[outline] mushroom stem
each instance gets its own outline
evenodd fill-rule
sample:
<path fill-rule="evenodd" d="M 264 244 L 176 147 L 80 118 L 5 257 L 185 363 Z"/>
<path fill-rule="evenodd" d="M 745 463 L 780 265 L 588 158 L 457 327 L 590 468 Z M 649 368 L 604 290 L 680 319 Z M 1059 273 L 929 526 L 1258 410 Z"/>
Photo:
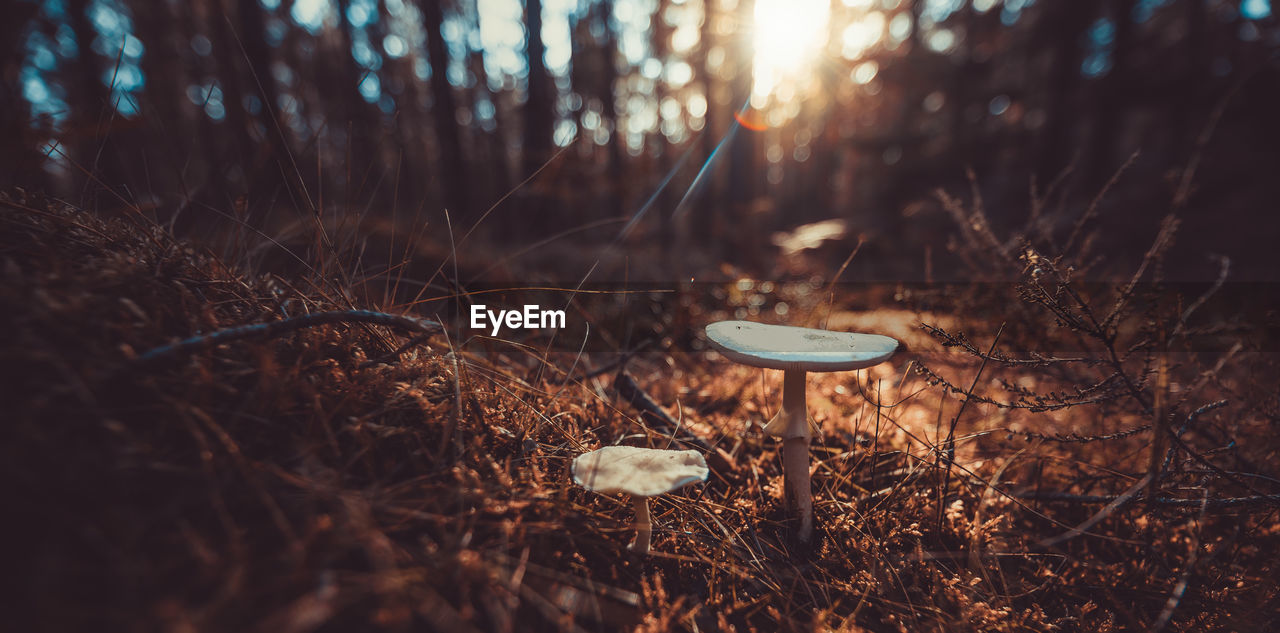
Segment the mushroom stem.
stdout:
<path fill-rule="evenodd" d="M 636 536 L 632 543 L 627 548 L 641 555 L 648 555 L 650 550 L 652 526 L 647 497 L 632 494 L 632 501 L 635 513 L 634 526 L 636 530 Z"/>
<path fill-rule="evenodd" d="M 806 372 L 799 370 L 784 371 L 783 406 L 779 415 L 786 428 L 781 435 L 783 439 L 783 462 L 785 495 L 787 506 L 793 515 L 799 514 L 800 524 L 796 534 L 798 542 L 809 543 L 813 530 L 812 497 L 809 467 L 809 449 L 812 432 L 808 422 L 806 396 Z"/>

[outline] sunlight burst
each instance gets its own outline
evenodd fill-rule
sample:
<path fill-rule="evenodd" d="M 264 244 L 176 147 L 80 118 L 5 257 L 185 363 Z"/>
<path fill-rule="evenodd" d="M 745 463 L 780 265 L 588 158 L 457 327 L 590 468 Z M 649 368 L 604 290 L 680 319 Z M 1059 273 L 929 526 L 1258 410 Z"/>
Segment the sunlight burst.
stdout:
<path fill-rule="evenodd" d="M 785 85 L 795 88 L 804 83 L 812 74 L 812 66 L 826 45 L 830 4 L 829 0 L 756 0 L 755 11 L 752 106 L 761 107 L 769 97 Z"/>

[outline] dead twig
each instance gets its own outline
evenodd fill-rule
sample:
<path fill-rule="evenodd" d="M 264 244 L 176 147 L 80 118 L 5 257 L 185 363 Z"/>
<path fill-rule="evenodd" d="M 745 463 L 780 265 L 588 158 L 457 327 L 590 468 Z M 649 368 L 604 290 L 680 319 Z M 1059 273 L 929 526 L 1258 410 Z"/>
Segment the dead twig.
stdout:
<path fill-rule="evenodd" d="M 342 323 L 363 323 L 393 327 L 421 333 L 432 334 L 442 331 L 442 326 L 436 322 L 412 317 L 365 310 L 345 310 L 315 313 L 286 319 L 279 321 L 234 327 L 188 338 L 173 344 L 154 348 L 137 357 L 133 362 L 134 367 L 150 367 L 189 353 L 232 341 L 273 337 L 305 328 Z"/>
<path fill-rule="evenodd" d="M 1043 551 L 1084 534 L 1088 533 L 1088 530 L 1139 496 L 1149 482 L 1152 476 L 1146 475 L 1122 494 L 1111 498 L 1107 506 L 1082 523 L 1064 533 L 1057 536 L 1042 540 L 1034 545 L 1030 550 L 1035 551 Z"/>
<path fill-rule="evenodd" d="M 1191 535 L 1191 550 L 1189 558 L 1160 615 L 1152 625 L 1150 629 L 1151 633 L 1160 633 L 1170 621 L 1189 585 L 1190 578 L 1198 563 L 1201 543 L 1199 530 L 1194 530 Z M 1198 519 L 1194 523 L 1203 523 L 1208 507 L 1207 489 L 1201 500 L 1201 508 Z"/>
<path fill-rule="evenodd" d="M 635 347 L 634 349 L 622 352 L 618 358 L 596 369 L 590 371 L 584 374 L 578 379 L 583 381 L 588 380 L 625 366 L 635 355 L 647 348 L 651 345 L 651 341 L 646 340 Z M 566 384 L 573 379 L 573 367 L 561 378 L 548 378 L 547 382 L 557 386 Z"/>
<path fill-rule="evenodd" d="M 951 476 L 951 467 L 954 462 L 955 450 L 954 434 L 960 418 L 971 398 L 965 397 L 950 424 L 943 450 L 939 455 L 940 461 L 945 454 L 946 468 L 943 485 L 939 493 L 938 516 L 938 525 L 941 530 L 945 504 L 944 503 Z M 994 337 L 986 356 L 981 362 L 970 387 L 965 393 L 972 394 L 976 388 L 981 375 L 987 364 L 987 357 L 991 356 L 995 349 L 1003 332 L 1005 325 L 1003 322 Z"/>
<path fill-rule="evenodd" d="M 646 421 L 651 428 L 685 443 L 694 445 L 705 451 L 710 451 L 711 447 L 706 441 L 688 432 L 681 432 L 681 425 L 661 408 L 633 378 L 625 370 L 618 373 L 614 382 L 614 389 L 622 399 L 641 413 L 642 419 Z"/>
<path fill-rule="evenodd" d="M 1034 501 L 1087 503 L 1111 503 L 1123 498 L 1127 501 L 1126 495 L 1084 495 L 1049 491 L 1014 495 L 1017 499 Z M 1280 495 L 1259 495 L 1255 496 L 1221 498 L 1204 500 L 1208 507 L 1213 508 L 1239 507 L 1269 504 L 1280 502 Z M 1174 507 L 1197 507 L 1202 503 L 1202 499 L 1191 499 L 1164 497 L 1156 497 L 1148 500 L 1149 504 Z"/>

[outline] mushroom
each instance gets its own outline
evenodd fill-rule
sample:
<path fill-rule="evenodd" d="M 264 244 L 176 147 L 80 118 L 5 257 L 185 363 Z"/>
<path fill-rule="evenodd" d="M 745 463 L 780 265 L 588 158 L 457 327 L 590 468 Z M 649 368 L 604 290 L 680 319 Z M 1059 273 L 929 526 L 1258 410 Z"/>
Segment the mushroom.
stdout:
<path fill-rule="evenodd" d="M 606 494 L 622 492 L 631 495 L 635 513 L 636 538 L 627 548 L 642 555 L 649 554 L 652 529 L 648 499 L 706 479 L 710 472 L 703 456 L 695 450 L 670 450 L 625 446 L 610 446 L 579 455 L 572 464 L 572 472 L 575 483 L 595 492 Z"/>
<path fill-rule="evenodd" d="M 806 372 L 826 372 L 855 370 L 875 365 L 889 359 L 899 348 L 899 341 L 886 336 L 764 324 L 744 321 L 723 321 L 706 325 L 705 332 L 714 348 L 732 361 L 750 366 L 784 371 L 783 402 L 781 410 L 764 428 L 765 432 L 783 440 L 783 465 L 786 502 L 790 511 L 800 515 L 800 525 L 796 535 L 800 543 L 809 543 L 813 530 L 812 499 L 809 469 L 809 444 L 813 431 L 808 420 L 806 402 Z"/>

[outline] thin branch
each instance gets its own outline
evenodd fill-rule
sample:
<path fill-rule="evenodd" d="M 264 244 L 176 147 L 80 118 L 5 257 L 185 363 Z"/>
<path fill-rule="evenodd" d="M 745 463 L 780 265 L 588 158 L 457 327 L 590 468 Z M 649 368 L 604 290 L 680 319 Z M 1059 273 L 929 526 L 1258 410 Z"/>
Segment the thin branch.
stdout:
<path fill-rule="evenodd" d="M 1113 433 L 1102 435 L 1084 436 L 1072 433 L 1065 435 L 1059 434 L 1049 435 L 1026 431 L 1008 431 L 1011 435 L 1015 434 L 1023 436 L 1027 441 L 1040 440 L 1061 443 L 1088 443 L 1120 439 L 1151 430 L 1151 426 L 1149 424 Z"/>
<path fill-rule="evenodd" d="M 1088 530 L 1140 495 L 1150 481 L 1151 477 L 1147 475 L 1133 485 L 1124 493 L 1118 496 L 1109 498 L 1108 505 L 1087 520 L 1068 531 L 1055 537 L 1042 540 L 1032 547 L 1033 551 L 1045 550 L 1087 533 Z"/>
<path fill-rule="evenodd" d="M 955 448 L 954 434 L 960 418 L 971 398 L 966 397 L 962 402 L 950 424 L 943 451 L 947 464 L 943 485 L 940 491 L 938 510 L 938 522 L 941 527 L 944 508 L 944 501 L 951 477 L 951 466 L 954 462 Z M 975 375 L 972 383 L 967 393 L 972 394 L 988 361 L 984 358 Z M 1003 332 L 1005 325 L 1003 322 L 994 337 L 986 356 L 990 356 L 993 353 Z"/>
<path fill-rule="evenodd" d="M 195 351 L 238 340 L 269 338 L 305 328 L 341 323 L 363 323 L 388 326 L 425 334 L 433 334 L 444 330 L 439 323 L 407 316 L 362 310 L 351 310 L 314 313 L 272 322 L 234 327 L 188 338 L 173 344 L 154 348 L 139 356 L 133 363 L 138 366 L 151 366 Z"/>
<path fill-rule="evenodd" d="M 1175 507 L 1199 507 L 1203 501 L 1209 508 L 1220 508 L 1272 504 L 1280 501 L 1280 495 L 1257 495 L 1253 496 L 1210 499 L 1205 500 L 1164 497 L 1158 497 L 1148 500 L 1151 504 Z M 1094 503 L 1111 503 L 1123 498 L 1127 501 L 1126 495 L 1084 495 L 1051 491 L 1013 495 L 1018 499 L 1053 502 Z"/>

